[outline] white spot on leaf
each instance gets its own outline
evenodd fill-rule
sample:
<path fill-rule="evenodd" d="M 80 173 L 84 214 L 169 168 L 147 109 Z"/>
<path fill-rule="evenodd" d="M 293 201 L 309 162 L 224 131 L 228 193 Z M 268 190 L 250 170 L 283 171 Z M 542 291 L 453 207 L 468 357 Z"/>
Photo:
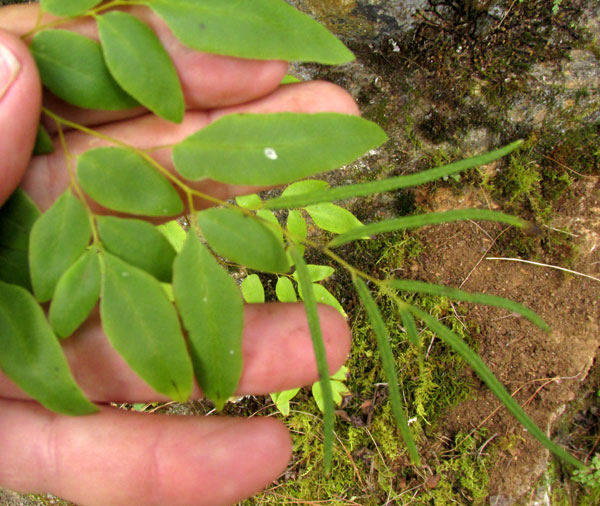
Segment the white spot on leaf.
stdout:
<path fill-rule="evenodd" d="M 278 159 L 278 155 L 276 151 L 272 148 L 267 147 L 266 149 L 265 147 L 264 153 L 267 158 L 271 160 L 275 160 Z"/>

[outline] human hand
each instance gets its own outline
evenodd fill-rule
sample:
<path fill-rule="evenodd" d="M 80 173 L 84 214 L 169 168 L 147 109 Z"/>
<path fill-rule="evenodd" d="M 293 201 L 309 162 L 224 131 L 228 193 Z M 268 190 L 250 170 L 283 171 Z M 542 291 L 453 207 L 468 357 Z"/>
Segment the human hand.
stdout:
<path fill-rule="evenodd" d="M 210 505 L 231 504 L 260 490 L 284 469 L 291 455 L 290 436 L 282 424 L 271 418 L 236 419 L 219 417 L 200 418 L 152 415 L 127 412 L 104 406 L 99 414 L 76 418 L 53 414 L 31 401 L 5 376 L 0 374 L 0 486 L 26 492 L 49 492 L 83 505 Z M 287 66 L 282 62 L 259 62 L 197 53 L 181 46 L 161 23 L 140 7 L 132 9 L 155 29 L 174 61 L 184 88 L 188 110 L 183 124 L 177 126 L 138 110 L 115 113 L 77 109 L 46 96 L 45 101 L 52 109 L 69 118 L 141 148 L 172 144 L 229 112 L 324 111 L 357 113 L 356 105 L 344 91 L 328 83 L 307 83 L 278 87 Z M 69 184 L 65 158 L 59 147 L 54 154 L 29 159 L 41 108 L 41 89 L 35 66 L 23 44 L 16 38 L 33 27 L 37 14 L 37 6 L 14 6 L 0 10 L 0 204 L 20 184 L 42 210 L 47 209 Z M 303 306 L 295 304 L 267 304 L 246 306 L 243 352 L 244 367 L 237 394 L 266 394 L 312 383 L 318 377 Z M 159 399 L 108 344 L 95 313 L 76 334 L 62 343 L 76 380 L 90 399 L 102 405 L 111 402 L 143 402 Z M 349 330 L 337 311 L 322 306 L 320 315 L 331 373 L 340 368 L 349 348 Z M 247 192 L 249 188 L 200 181 L 196 188 L 223 200 Z M 74 155 L 99 144 L 97 139 L 72 131 L 65 134 Z M 93 23 L 77 23 L 69 28 L 94 37 Z M 164 166 L 171 167 L 169 149 L 152 153 Z"/>

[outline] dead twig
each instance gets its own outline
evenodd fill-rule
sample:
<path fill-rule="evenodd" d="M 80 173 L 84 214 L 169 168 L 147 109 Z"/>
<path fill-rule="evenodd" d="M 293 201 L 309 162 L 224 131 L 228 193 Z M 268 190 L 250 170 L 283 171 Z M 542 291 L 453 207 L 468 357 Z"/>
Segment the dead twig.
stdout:
<path fill-rule="evenodd" d="M 492 260 L 509 261 L 520 262 L 559 270 L 573 274 L 579 276 L 584 277 L 600 282 L 600 278 L 597 278 L 593 276 L 575 271 L 561 267 L 548 264 L 515 258 L 506 258 L 492 257 L 488 257 L 487 260 Z"/>

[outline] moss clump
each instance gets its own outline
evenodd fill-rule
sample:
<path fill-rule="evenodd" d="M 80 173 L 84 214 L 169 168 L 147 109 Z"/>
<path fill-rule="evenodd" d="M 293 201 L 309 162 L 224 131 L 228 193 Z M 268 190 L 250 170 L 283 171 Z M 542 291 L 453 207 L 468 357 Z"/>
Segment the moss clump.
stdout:
<path fill-rule="evenodd" d="M 600 165 L 600 124 L 594 124 L 560 133 L 552 132 L 543 138 L 537 132 L 531 135 L 521 150 L 512 154 L 507 168 L 498 172 L 496 176 L 486 183 L 487 189 L 491 190 L 496 198 L 505 201 L 505 206 L 509 211 L 528 216 L 542 223 L 551 219 L 555 206 L 563 195 L 567 194 L 573 183 L 584 177 L 598 174 Z"/>
<path fill-rule="evenodd" d="M 424 461 L 440 478 L 433 487 L 432 474 L 411 465 L 392 414 L 376 341 L 364 311 L 356 309 L 351 324 L 354 338 L 352 352 L 348 364 L 351 374 L 346 384 L 353 395 L 347 398 L 339 412 L 336 428 L 337 442 L 331 474 L 327 476 L 323 473 L 322 462 L 323 449 L 321 416 L 307 388 L 292 401 L 291 415 L 284 419 L 293 434 L 295 457 L 287 472 L 277 484 L 260 496 L 244 501 L 243 505 L 290 504 L 300 501 L 326 501 L 335 505 L 358 504 L 366 506 L 380 506 L 395 498 L 393 504 L 407 504 L 412 500 L 420 504 L 435 505 L 481 498 L 485 494 L 487 457 L 483 457 L 473 450 L 482 444 L 482 434 L 456 436 L 452 444 L 436 451 L 431 450 L 441 438 L 436 428 L 444 412 L 469 396 L 471 392 L 471 378 L 461 358 L 425 329 L 420 330 L 421 346 L 410 345 L 391 300 L 379 296 L 378 303 L 390 335 L 400 385 L 413 435 L 416 439 Z M 422 244 L 408 233 L 396 233 L 382 238 L 357 243 L 352 255 L 383 276 L 406 266 L 417 259 L 422 250 Z M 439 297 L 419 297 L 409 294 L 399 294 L 408 302 L 417 305 L 441 320 L 467 342 L 473 345 L 469 327 L 462 322 L 460 306 L 452 306 L 448 299 Z M 415 486 L 418 494 L 403 492 Z M 340 290 L 351 291 L 350 287 L 341 286 Z M 344 277 L 336 273 L 338 283 Z"/>
<path fill-rule="evenodd" d="M 495 458 L 495 451 L 486 444 L 489 440 L 486 431 L 481 431 L 467 434 L 460 432 L 449 443 L 449 447 L 440 461 L 434 468 L 434 476 L 439 476 L 440 478 L 435 487 L 425 493 L 415 504 L 426 506 L 448 506 L 452 505 L 477 506 L 485 504 L 488 496 L 488 473 Z"/>

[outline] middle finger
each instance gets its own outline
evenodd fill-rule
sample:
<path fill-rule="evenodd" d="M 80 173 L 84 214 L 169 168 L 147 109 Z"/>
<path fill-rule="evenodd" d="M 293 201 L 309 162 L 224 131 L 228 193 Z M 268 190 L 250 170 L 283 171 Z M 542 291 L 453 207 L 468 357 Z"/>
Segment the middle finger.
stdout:
<path fill-rule="evenodd" d="M 182 125 L 176 125 L 151 115 L 119 122 L 103 126 L 97 129 L 100 134 L 117 139 L 138 149 L 146 150 L 162 146 L 171 146 L 226 114 L 243 112 L 252 113 L 297 112 L 307 113 L 328 112 L 335 112 L 358 115 L 358 109 L 352 97 L 344 90 L 330 83 L 316 81 L 282 86 L 269 96 L 243 105 L 204 111 L 192 111 L 187 113 Z M 26 173 L 21 185 L 43 211 L 50 207 L 55 200 L 69 187 L 70 179 L 65 155 L 56 140 L 56 151 L 49 155 L 35 157 Z M 192 188 L 222 200 L 257 190 L 253 187 L 232 185 L 208 180 L 189 183 Z M 66 132 L 66 141 L 70 154 L 75 156 L 89 149 L 109 144 L 106 140 L 77 131 Z M 174 169 L 171 159 L 171 148 L 153 150 L 151 154 L 161 165 L 174 173 Z M 198 208 L 206 207 L 207 203 L 198 201 Z M 96 212 L 107 212 L 99 207 L 95 207 Z"/>
<path fill-rule="evenodd" d="M 247 304 L 244 311 L 243 356 L 243 369 L 236 393 L 240 395 L 261 395 L 307 385 L 319 379 L 304 307 L 301 303 Z M 96 402 L 149 402 L 164 399 L 131 370 L 122 357 L 112 348 L 102 330 L 97 312 L 71 337 L 63 341 L 63 347 L 75 379 L 89 398 Z M 334 373 L 345 362 L 350 346 L 350 334 L 346 322 L 336 310 L 329 306 L 320 306 L 319 312 L 330 373 Z M 27 399 L 26 395 L 7 377 L 0 372 L 0 398 Z M 201 397 L 201 391 L 196 387 L 193 397 Z"/>

